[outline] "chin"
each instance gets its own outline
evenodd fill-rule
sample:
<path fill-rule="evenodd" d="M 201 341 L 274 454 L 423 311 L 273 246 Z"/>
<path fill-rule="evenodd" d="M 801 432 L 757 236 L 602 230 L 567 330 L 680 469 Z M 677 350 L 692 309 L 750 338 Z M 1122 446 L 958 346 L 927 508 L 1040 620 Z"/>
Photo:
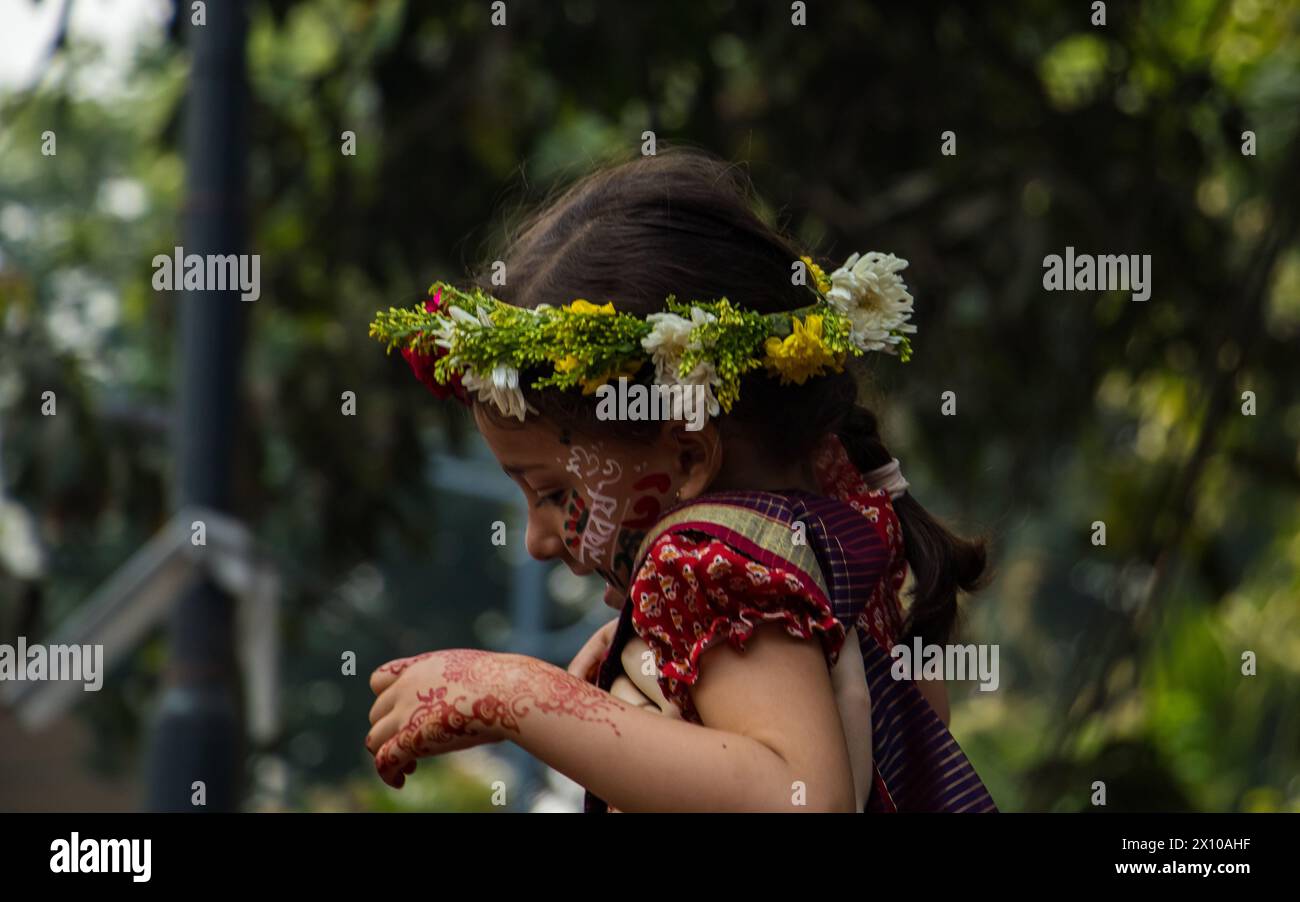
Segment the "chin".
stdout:
<path fill-rule="evenodd" d="M 596 572 L 595 568 L 588 566 L 581 566 L 568 561 L 564 562 L 572 574 L 576 576 L 583 577 L 589 576 Z"/>
<path fill-rule="evenodd" d="M 603 598 L 604 603 L 609 607 L 615 610 L 621 610 L 625 604 L 626 598 L 625 592 L 617 588 L 607 580 L 606 586 Z"/>

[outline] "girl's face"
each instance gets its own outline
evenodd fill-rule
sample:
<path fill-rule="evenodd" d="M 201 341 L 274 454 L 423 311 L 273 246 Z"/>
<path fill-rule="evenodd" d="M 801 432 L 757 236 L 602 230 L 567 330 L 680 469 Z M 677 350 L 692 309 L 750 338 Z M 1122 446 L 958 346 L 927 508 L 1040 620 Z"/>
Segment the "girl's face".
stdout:
<path fill-rule="evenodd" d="M 699 493 L 697 467 L 668 432 L 654 445 L 563 435 L 553 427 L 532 417 L 520 426 L 500 426 L 474 405 L 476 424 L 502 467 L 523 491 L 528 504 L 526 548 L 531 557 L 541 560 L 561 559 L 576 575 L 599 574 L 607 581 L 606 603 L 618 609 L 628 588 L 636 553 L 649 528 L 659 519 L 663 511 L 676 502 L 679 490 L 684 498 Z"/>

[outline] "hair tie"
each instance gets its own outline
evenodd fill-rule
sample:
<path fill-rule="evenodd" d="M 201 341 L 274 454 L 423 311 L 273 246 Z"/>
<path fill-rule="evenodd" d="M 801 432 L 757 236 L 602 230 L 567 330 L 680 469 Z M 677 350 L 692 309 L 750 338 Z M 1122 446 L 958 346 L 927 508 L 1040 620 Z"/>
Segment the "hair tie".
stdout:
<path fill-rule="evenodd" d="M 864 478 L 871 490 L 887 490 L 892 500 L 896 499 L 907 491 L 910 484 L 901 474 L 900 461 L 894 457 L 889 463 L 863 474 Z"/>

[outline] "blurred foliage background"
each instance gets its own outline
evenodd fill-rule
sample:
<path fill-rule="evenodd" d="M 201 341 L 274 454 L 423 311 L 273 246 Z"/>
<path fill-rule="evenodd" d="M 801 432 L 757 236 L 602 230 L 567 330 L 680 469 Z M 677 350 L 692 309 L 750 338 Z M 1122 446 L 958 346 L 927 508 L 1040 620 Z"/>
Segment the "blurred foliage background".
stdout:
<path fill-rule="evenodd" d="M 996 693 L 954 683 L 954 731 L 1004 810 L 1088 810 L 1093 780 L 1106 781 L 1109 810 L 1300 811 L 1300 5 L 1289 0 L 1149 0 L 1111 4 L 1101 27 L 1087 2 L 809 2 L 806 27 L 792 26 L 789 4 L 690 0 L 657 3 L 509 2 L 507 27 L 490 26 L 490 4 L 476 0 L 264 0 L 250 4 L 250 249 L 262 257 L 262 295 L 252 308 L 241 392 L 237 508 L 285 571 L 284 731 L 272 746 L 252 749 L 250 806 L 365 809 L 482 807 L 472 773 L 433 762 L 403 797 L 380 786 L 361 747 L 370 697 L 363 678 L 339 681 L 339 648 L 356 649 L 362 670 L 423 648 L 481 644 L 485 617 L 502 617 L 502 586 L 487 543 L 470 540 L 493 516 L 437 493 L 426 476 L 431 449 L 466 447 L 473 429 L 366 336 L 375 309 L 414 303 L 434 278 L 453 277 L 488 251 L 506 215 L 600 162 L 638 152 L 643 130 L 747 164 L 770 217 L 835 261 L 862 247 L 907 257 L 921 341 L 910 365 L 877 364 L 870 385 L 890 442 L 926 506 L 994 540 L 997 579 L 968 605 L 965 639 L 1000 644 L 1002 681 Z M 95 43 L 72 35 L 54 45 L 35 80 L 0 94 L 0 615 L 5 640 L 48 633 L 167 519 L 176 296 L 152 291 L 150 259 L 177 246 L 185 175 L 180 125 L 190 63 L 182 27 L 164 2 L 162 25 L 143 23 L 136 53 L 108 87 Z M 79 765 L 110 777 L 135 771 L 165 652 L 161 634 L 141 648 L 77 714 L 95 730 Z M 1151 254 L 1152 299 L 1135 304 L 1126 292 L 1045 293 L 1042 259 L 1071 245 L 1080 253 Z M 258 802 L 260 762 L 275 757 L 289 769 L 272 802 Z M 44 390 L 57 392 L 60 416 L 39 415 Z M 345 390 L 358 393 L 358 417 L 339 415 Z M 940 415 L 942 392 L 956 392 L 958 416 Z M 57 157 L 40 154 L 44 131 L 57 132 Z M 340 154 L 342 132 L 356 132 L 357 155 Z M 955 132 L 957 154 L 941 155 L 942 132 Z M 1091 544 L 1095 520 L 1107 523 L 1107 545 Z M 1242 653 L 1257 655 L 1257 674 L 1242 675 Z"/>

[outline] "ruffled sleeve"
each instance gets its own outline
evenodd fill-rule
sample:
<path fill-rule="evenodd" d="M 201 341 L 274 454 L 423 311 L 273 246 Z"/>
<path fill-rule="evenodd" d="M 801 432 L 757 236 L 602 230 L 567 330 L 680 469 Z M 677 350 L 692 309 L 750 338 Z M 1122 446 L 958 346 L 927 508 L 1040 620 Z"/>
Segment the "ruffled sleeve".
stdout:
<path fill-rule="evenodd" d="M 656 540 L 630 587 L 633 626 L 654 652 L 659 671 L 659 685 L 668 699 L 678 705 L 686 718 L 699 721 L 687 690 L 699 680 L 701 654 L 718 642 L 727 642 L 742 652 L 757 627 L 765 623 L 779 623 L 792 637 L 820 638 L 829 668 L 834 666 L 845 637 L 844 627 L 835 617 L 827 601 L 805 588 L 795 574 L 778 566 L 761 565 L 722 541 L 708 537 L 693 539 L 689 534 L 668 532 Z"/>

